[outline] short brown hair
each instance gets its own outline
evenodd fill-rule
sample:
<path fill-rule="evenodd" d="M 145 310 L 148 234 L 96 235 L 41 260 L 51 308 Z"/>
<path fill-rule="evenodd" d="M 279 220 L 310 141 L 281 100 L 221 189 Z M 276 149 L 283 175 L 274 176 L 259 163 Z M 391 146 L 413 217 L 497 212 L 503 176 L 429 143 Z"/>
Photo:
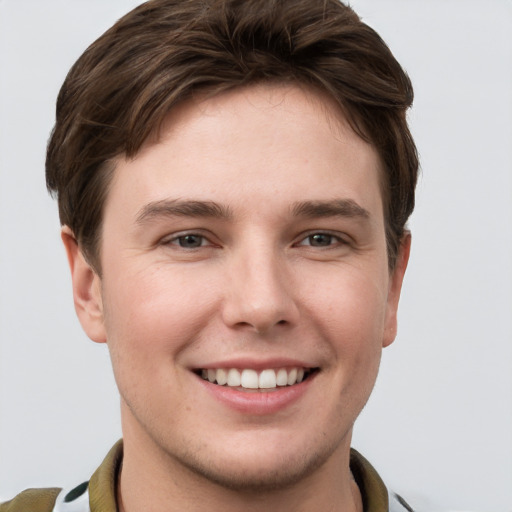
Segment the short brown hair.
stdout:
<path fill-rule="evenodd" d="M 199 90 L 214 94 L 258 82 L 298 83 L 324 91 L 338 103 L 353 129 L 376 148 L 383 166 L 382 187 L 389 265 L 393 268 L 406 222 L 414 207 L 414 194 L 418 169 L 417 151 L 406 121 L 406 111 L 412 104 L 413 92 L 410 80 L 379 35 L 360 20 L 353 10 L 337 0 L 150 0 L 128 13 L 88 48 L 70 70 L 58 96 L 55 127 L 49 140 L 46 163 L 47 188 L 58 196 L 60 221 L 71 228 L 85 256 L 98 272 L 102 212 L 113 170 L 112 160 L 119 155 L 134 156 L 151 134 L 158 130 L 170 110 Z"/>

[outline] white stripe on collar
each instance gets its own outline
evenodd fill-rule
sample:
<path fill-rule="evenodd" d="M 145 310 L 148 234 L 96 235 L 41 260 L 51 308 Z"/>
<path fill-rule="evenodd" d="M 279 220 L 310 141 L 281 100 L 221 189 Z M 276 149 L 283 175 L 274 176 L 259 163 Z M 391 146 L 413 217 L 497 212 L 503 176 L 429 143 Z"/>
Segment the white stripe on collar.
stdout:
<path fill-rule="evenodd" d="M 89 498 L 88 489 L 80 495 L 70 501 L 65 501 L 66 497 L 69 493 L 69 491 L 63 489 L 57 497 L 54 508 L 52 512 L 90 512 L 89 502 Z"/>

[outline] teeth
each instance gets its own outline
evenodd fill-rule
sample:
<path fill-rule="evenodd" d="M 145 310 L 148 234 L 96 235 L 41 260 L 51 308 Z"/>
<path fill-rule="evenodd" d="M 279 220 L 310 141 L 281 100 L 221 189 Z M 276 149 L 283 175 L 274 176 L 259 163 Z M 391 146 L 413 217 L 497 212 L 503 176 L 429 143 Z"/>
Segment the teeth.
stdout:
<path fill-rule="evenodd" d="M 216 372 L 216 378 L 217 384 L 221 385 L 225 385 L 228 381 L 228 373 L 223 369 L 218 369 Z"/>
<path fill-rule="evenodd" d="M 229 369 L 228 374 L 227 385 L 231 387 L 239 387 L 241 384 L 241 376 L 240 372 L 236 369 Z"/>
<path fill-rule="evenodd" d="M 276 374 L 274 370 L 268 369 L 270 370 L 263 370 L 259 376 L 258 387 L 264 389 L 276 388 Z"/>
<path fill-rule="evenodd" d="M 248 389 L 256 389 L 259 387 L 258 376 L 257 372 L 253 370 L 248 369 L 244 369 L 241 374 L 241 386 Z"/>
<path fill-rule="evenodd" d="M 276 382 L 277 386 L 286 386 L 288 383 L 288 374 L 286 370 L 284 369 L 279 369 L 276 376 Z"/>
<path fill-rule="evenodd" d="M 247 389 L 274 389 L 278 387 L 290 386 L 302 382 L 306 376 L 310 373 L 310 369 L 298 368 L 293 368 L 265 369 L 258 374 L 257 370 L 249 369 L 245 369 L 241 370 L 234 368 L 227 369 L 223 368 L 217 369 L 205 369 L 201 370 L 201 375 L 204 380 L 221 385 L 226 385 L 229 387 L 241 387 Z"/>
<path fill-rule="evenodd" d="M 292 385 L 297 382 L 297 368 L 293 368 L 288 374 L 288 378 L 287 381 L 288 385 Z"/>

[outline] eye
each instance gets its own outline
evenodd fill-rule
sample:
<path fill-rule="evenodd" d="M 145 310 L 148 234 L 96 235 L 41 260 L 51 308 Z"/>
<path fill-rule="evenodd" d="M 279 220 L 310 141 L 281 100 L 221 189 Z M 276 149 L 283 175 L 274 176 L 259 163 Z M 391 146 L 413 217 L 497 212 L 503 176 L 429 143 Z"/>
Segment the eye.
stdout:
<path fill-rule="evenodd" d="M 207 240 L 204 236 L 196 234 L 186 234 L 173 238 L 167 242 L 172 245 L 177 245 L 182 248 L 189 249 L 193 249 L 197 248 L 202 247 L 208 244 Z"/>
<path fill-rule="evenodd" d="M 338 236 L 329 233 L 319 232 L 317 233 L 313 233 L 307 236 L 296 245 L 304 246 L 317 247 L 330 247 L 342 245 L 345 243 L 343 239 Z"/>
<path fill-rule="evenodd" d="M 318 234 L 311 235 L 307 237 L 307 239 L 309 243 L 309 245 L 317 247 L 323 247 L 331 245 L 333 240 L 333 236 L 328 234 L 322 233 L 316 233 Z"/>

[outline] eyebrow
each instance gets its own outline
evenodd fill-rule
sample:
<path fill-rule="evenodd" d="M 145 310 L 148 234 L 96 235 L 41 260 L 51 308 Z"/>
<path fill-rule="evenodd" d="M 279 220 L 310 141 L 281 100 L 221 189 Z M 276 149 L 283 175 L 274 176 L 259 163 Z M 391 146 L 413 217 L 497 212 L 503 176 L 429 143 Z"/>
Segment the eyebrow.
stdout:
<path fill-rule="evenodd" d="M 142 208 L 137 216 L 137 223 L 142 224 L 159 217 L 191 217 L 212 218 L 224 220 L 230 220 L 234 216 L 229 208 L 212 201 L 168 199 L 151 202 Z M 369 212 L 351 199 L 336 199 L 328 201 L 305 201 L 295 203 L 292 208 L 292 215 L 296 217 L 316 218 L 329 217 L 342 217 L 366 219 L 370 217 Z"/>
<path fill-rule="evenodd" d="M 214 218 L 226 220 L 232 218 L 232 213 L 230 209 L 212 201 L 183 200 L 177 199 L 167 199 L 149 203 L 143 207 L 137 216 L 137 223 L 142 224 L 155 218 L 160 217 L 195 217 Z"/>
<path fill-rule="evenodd" d="M 294 216 L 311 218 L 334 217 L 340 216 L 341 217 L 368 219 L 370 215 L 369 211 L 365 209 L 351 199 L 334 199 L 336 200 L 324 201 L 309 201 L 299 202 L 294 205 L 292 211 Z"/>

